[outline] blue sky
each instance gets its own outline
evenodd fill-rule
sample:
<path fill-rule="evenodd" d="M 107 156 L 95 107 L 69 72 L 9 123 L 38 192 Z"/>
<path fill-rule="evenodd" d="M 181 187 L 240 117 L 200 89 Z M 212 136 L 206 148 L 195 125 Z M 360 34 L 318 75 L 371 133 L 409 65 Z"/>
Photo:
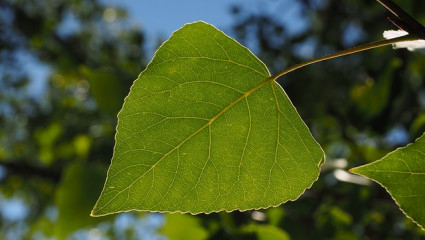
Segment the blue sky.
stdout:
<path fill-rule="evenodd" d="M 140 24 L 141 28 L 149 34 L 169 36 L 174 30 L 179 28 L 186 23 L 201 20 L 220 26 L 229 25 L 232 20 L 230 13 L 230 5 L 233 3 L 242 1 L 220 0 L 151 0 L 132 1 L 130 0 L 103 0 L 107 4 L 122 6 L 129 12 L 132 19 Z M 244 0 L 247 2 L 254 2 L 251 0 Z"/>
<path fill-rule="evenodd" d="M 140 27 L 146 33 L 147 39 L 147 46 L 151 52 L 158 39 L 165 40 L 176 30 L 182 27 L 184 24 L 200 20 L 207 22 L 214 25 L 225 32 L 231 35 L 230 27 L 235 20 L 231 13 L 231 6 L 237 5 L 252 12 L 263 12 L 275 17 L 290 26 L 289 30 L 295 32 L 305 27 L 305 22 L 301 21 L 301 16 L 299 4 L 298 0 L 286 0 L 282 1 L 274 0 L 178 0 L 142 0 L 138 1 L 126 0 L 102 0 L 106 5 L 115 6 L 121 6 L 127 10 L 132 23 Z"/>
<path fill-rule="evenodd" d="M 235 18 L 231 12 L 231 6 L 236 5 L 250 13 L 260 12 L 271 16 L 280 21 L 286 26 L 286 30 L 293 33 L 301 31 L 305 28 L 307 23 L 302 15 L 300 11 L 300 4 L 298 0 L 101 0 L 106 6 L 115 7 L 119 6 L 123 8 L 128 12 L 130 24 L 139 28 L 145 33 L 146 41 L 145 49 L 149 60 L 152 56 L 159 42 L 168 39 L 172 33 L 180 28 L 186 23 L 201 20 L 212 24 L 226 33 L 232 36 L 231 27 L 235 22 Z M 31 56 L 27 54 L 21 54 L 24 62 L 26 62 L 26 70 L 31 72 L 34 78 L 29 87 L 30 94 L 34 96 L 38 96 L 43 93 L 45 82 L 50 73 L 50 69 L 37 61 Z M 67 23 L 65 31 L 72 31 L 73 25 Z M 255 49 L 252 49 L 248 41 L 248 46 L 255 54 Z"/>
<path fill-rule="evenodd" d="M 126 0 L 102 0 L 105 4 L 113 6 L 122 6 L 130 13 L 130 17 L 141 24 L 142 29 L 146 30 L 150 34 L 164 34 L 168 36 L 176 29 L 180 28 L 183 24 L 199 20 L 208 22 L 220 28 L 229 26 L 234 20 L 231 14 L 230 7 L 234 5 L 238 5 L 253 11 L 260 11 L 285 18 L 284 16 L 293 17 L 295 13 L 289 13 L 293 10 L 296 11 L 297 0 L 287 0 L 283 1 L 271 0 L 177 0 L 142 0 L 138 1 Z"/>

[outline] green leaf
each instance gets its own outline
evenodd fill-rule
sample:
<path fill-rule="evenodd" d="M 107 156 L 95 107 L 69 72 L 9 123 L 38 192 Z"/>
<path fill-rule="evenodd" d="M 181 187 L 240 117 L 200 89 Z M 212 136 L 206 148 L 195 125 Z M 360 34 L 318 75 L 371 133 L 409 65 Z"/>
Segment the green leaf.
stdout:
<path fill-rule="evenodd" d="M 99 109 L 103 112 L 115 115 L 119 110 L 121 106 L 123 100 L 125 96 L 125 91 L 122 86 L 122 83 L 119 82 L 114 72 L 110 71 L 106 71 L 94 70 L 84 66 L 81 69 L 82 74 L 87 78 L 90 84 L 91 93 L 97 104 Z"/>
<path fill-rule="evenodd" d="M 400 67 L 402 63 L 400 59 L 394 59 L 389 65 L 384 72 L 382 72 L 379 78 L 375 80 L 369 77 L 364 84 L 355 86 L 350 92 L 351 98 L 353 99 L 360 111 L 362 113 L 371 118 L 375 117 L 381 113 L 389 103 L 390 95 L 394 73 Z"/>
<path fill-rule="evenodd" d="M 405 147 L 397 149 L 381 159 L 369 164 L 358 167 L 350 170 L 352 172 L 370 178 L 385 188 L 395 201 L 406 216 L 410 218 L 421 227 L 424 228 L 425 224 L 425 134 L 414 142 Z"/>
<path fill-rule="evenodd" d="M 289 235 L 283 230 L 277 227 L 272 225 L 268 225 L 250 224 L 241 229 L 245 232 L 252 232 L 256 233 L 258 240 L 289 240 L 291 239 Z"/>
<path fill-rule="evenodd" d="M 57 191 L 56 198 L 56 202 L 58 209 L 58 219 L 55 225 L 55 231 L 58 239 L 64 239 L 71 233 L 79 229 L 92 226 L 106 220 L 104 219 L 90 217 L 90 210 L 95 202 L 102 184 L 102 182 L 105 177 L 105 170 L 104 166 L 77 162 L 69 165 L 64 173 L 64 177 Z"/>
<path fill-rule="evenodd" d="M 285 211 L 280 207 L 276 207 L 274 208 L 269 208 L 266 213 L 269 224 L 274 226 L 278 226 L 280 222 L 281 222 L 285 215 Z"/>
<path fill-rule="evenodd" d="M 196 217 L 190 215 L 176 214 L 166 214 L 166 221 L 165 226 L 161 228 L 159 232 L 165 235 L 171 240 L 181 240 L 194 239 L 198 240 L 207 239 L 209 234 L 207 230 L 202 227 L 200 219 Z"/>
<path fill-rule="evenodd" d="M 270 75 L 265 65 L 247 49 L 212 26 L 201 21 L 184 26 L 159 48 L 150 64 L 134 83 L 122 109 L 119 114 L 114 154 L 103 191 L 92 212 L 96 216 L 131 210 L 173 212 L 207 213 L 221 211 L 256 209 L 279 205 L 289 200 L 295 200 L 318 178 L 320 166 L 324 160 L 324 153 L 313 137 L 283 90 Z"/>

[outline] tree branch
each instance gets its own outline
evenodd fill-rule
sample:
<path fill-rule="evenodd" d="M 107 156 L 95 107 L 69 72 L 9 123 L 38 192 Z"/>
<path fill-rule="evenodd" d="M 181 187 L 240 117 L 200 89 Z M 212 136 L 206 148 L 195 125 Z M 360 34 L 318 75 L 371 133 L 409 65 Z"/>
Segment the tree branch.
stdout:
<path fill-rule="evenodd" d="M 407 27 L 407 29 L 402 29 L 405 30 L 411 34 L 419 36 L 421 39 L 425 39 L 425 27 L 396 4 L 393 1 L 389 0 L 376 0 L 380 3 L 385 7 L 402 22 L 404 27 L 403 28 Z M 396 23 L 391 19 L 390 18 L 391 22 Z M 397 27 L 399 27 L 399 24 L 396 24 Z"/>
<path fill-rule="evenodd" d="M 22 161 L 21 161 L 15 160 L 17 161 L 4 162 L 0 162 L 0 166 L 6 169 L 6 177 L 12 175 L 17 175 L 22 176 L 26 178 L 33 177 L 38 177 L 50 180 L 54 182 L 59 182 L 61 176 L 60 172 L 53 170 L 55 169 L 44 168 L 27 164 Z"/>

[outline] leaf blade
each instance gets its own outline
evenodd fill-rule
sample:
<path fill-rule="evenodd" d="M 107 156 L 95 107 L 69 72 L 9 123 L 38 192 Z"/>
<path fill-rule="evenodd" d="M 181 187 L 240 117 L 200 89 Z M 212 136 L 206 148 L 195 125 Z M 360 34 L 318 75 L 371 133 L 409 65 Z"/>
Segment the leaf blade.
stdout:
<path fill-rule="evenodd" d="M 425 163 L 424 159 L 425 155 L 423 149 L 425 149 L 425 134 L 413 143 L 398 149 L 388 154 L 380 160 L 358 167 L 351 169 L 350 172 L 364 176 L 373 180 L 386 189 L 396 203 L 404 214 L 423 229 L 425 225 L 425 208 L 423 203 L 425 202 Z"/>
<path fill-rule="evenodd" d="M 133 210 L 171 212 L 188 212 L 195 213 L 221 211 L 244 210 L 278 205 L 286 201 L 295 199 L 317 179 L 320 166 L 324 159 L 323 152 L 310 133 L 281 87 L 273 81 L 264 64 L 247 49 L 212 26 L 202 22 L 186 25 L 174 33 L 172 37 L 159 48 L 153 60 L 135 82 L 119 114 L 114 154 L 104 189 L 91 215 L 102 215 L 116 212 Z M 298 182 L 299 174 L 295 169 L 299 169 L 305 178 Z M 290 155 L 302 155 L 300 163 Z M 287 146 L 296 149 L 288 151 Z M 259 159 L 264 165 L 258 164 Z M 283 158 L 279 154 L 286 154 Z"/>

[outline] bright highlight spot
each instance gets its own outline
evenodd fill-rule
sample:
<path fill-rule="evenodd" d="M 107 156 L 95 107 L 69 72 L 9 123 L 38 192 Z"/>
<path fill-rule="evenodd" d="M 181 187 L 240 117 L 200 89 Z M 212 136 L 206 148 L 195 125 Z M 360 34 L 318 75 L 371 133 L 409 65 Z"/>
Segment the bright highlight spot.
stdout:
<path fill-rule="evenodd" d="M 266 220 L 266 216 L 263 212 L 257 211 L 253 211 L 251 215 L 252 219 L 256 220 L 257 221 L 264 221 Z"/>
<path fill-rule="evenodd" d="M 402 42 L 394 44 L 393 45 L 394 48 L 406 48 L 410 51 L 415 51 L 416 49 L 420 49 L 425 48 L 425 40 L 416 40 L 414 41 L 410 41 Z M 389 31 L 384 31 L 383 35 L 385 39 L 390 39 L 407 35 L 409 34 L 405 31 L 401 30 L 387 30 Z"/>
<path fill-rule="evenodd" d="M 340 169 L 338 169 L 333 172 L 334 177 L 340 181 L 345 182 L 347 182 L 360 185 L 368 185 L 372 182 L 371 181 L 363 177 L 352 174 Z"/>
<path fill-rule="evenodd" d="M 103 14 L 103 18 L 105 21 L 110 23 L 116 21 L 117 17 L 117 11 L 113 8 L 106 8 Z"/>
<path fill-rule="evenodd" d="M 102 237 L 102 232 L 101 230 L 97 228 L 94 228 L 90 230 L 89 233 L 89 239 L 92 240 L 100 240 Z"/>

